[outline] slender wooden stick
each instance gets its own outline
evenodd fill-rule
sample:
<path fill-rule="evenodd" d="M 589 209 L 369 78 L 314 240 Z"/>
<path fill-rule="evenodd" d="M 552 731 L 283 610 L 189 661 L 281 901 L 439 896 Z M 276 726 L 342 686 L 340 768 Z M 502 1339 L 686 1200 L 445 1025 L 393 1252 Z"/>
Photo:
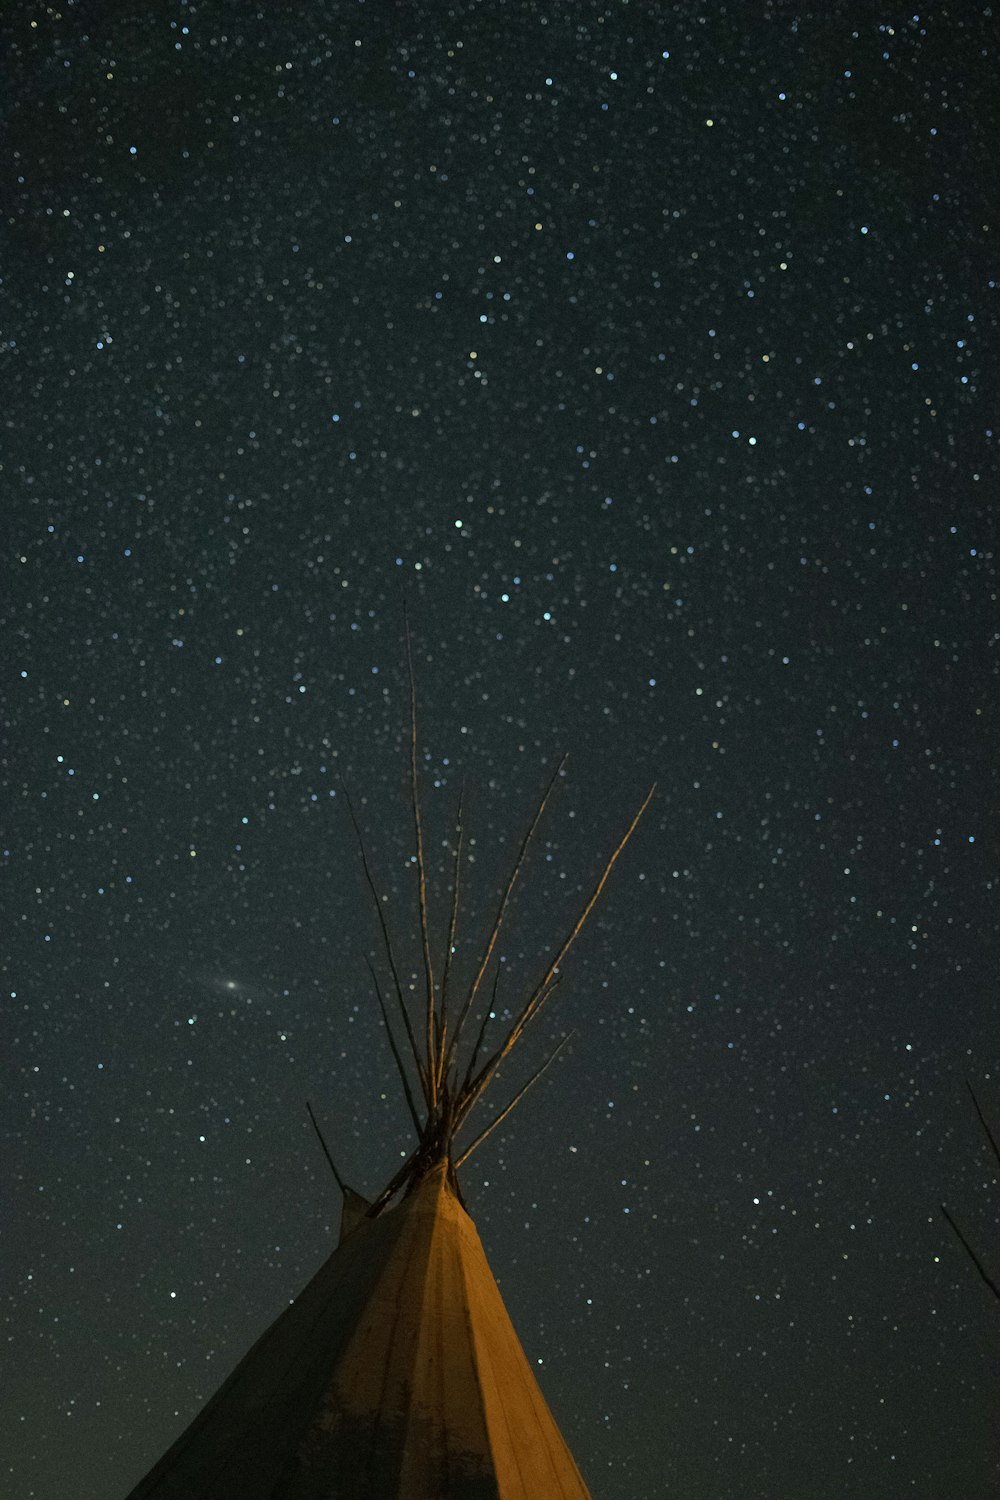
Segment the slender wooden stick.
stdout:
<path fill-rule="evenodd" d="M 449 1065 L 460 1040 L 463 1029 L 474 1002 L 484 975 L 487 969 L 503 924 L 508 904 L 521 873 L 531 838 L 543 813 L 556 782 L 568 759 L 568 754 L 563 754 L 551 775 L 519 847 L 513 868 L 502 895 L 487 946 L 472 984 L 465 1000 L 451 1040 Z"/>
<path fill-rule="evenodd" d="M 990 1277 L 973 1248 L 944 1204 L 940 1204 L 940 1209 L 957 1237 L 967 1252 L 981 1278 L 989 1288 L 995 1297 L 1000 1301 L 1000 1286 Z"/>
<path fill-rule="evenodd" d="M 970 1094 L 980 1122 L 989 1142 L 999 1167 L 1000 1165 L 1000 1147 L 988 1123 L 970 1082 L 966 1078 L 966 1085 Z"/>
<path fill-rule="evenodd" d="M 423 1129 L 412 1094 L 401 1054 L 397 1044 L 374 968 L 366 954 L 365 959 L 372 981 L 378 1001 L 390 1046 L 403 1087 L 407 1103 L 418 1139 L 421 1137 Z"/>
<path fill-rule="evenodd" d="M 426 1104 L 430 1105 L 428 1085 L 410 1018 L 404 999 L 388 928 L 371 871 L 363 838 L 346 785 L 342 778 L 342 787 L 351 820 L 358 842 L 366 881 L 374 903 L 380 926 L 385 950 L 393 980 L 398 1007 L 401 1013 Z"/>
<path fill-rule="evenodd" d="M 438 1043 L 435 988 L 430 947 L 423 837 L 417 779 L 416 697 L 409 624 L 404 600 L 404 622 L 410 697 L 410 768 L 411 794 L 418 872 L 418 889 L 421 935 L 427 999 L 426 1020 L 426 1070 L 429 1092 L 429 1108 L 435 1107 L 439 1090 L 437 1056 Z"/>
<path fill-rule="evenodd" d="M 466 1116 L 481 1095 L 488 1081 L 501 1061 L 508 1055 L 551 992 L 553 978 L 585 924 L 606 883 L 615 863 L 629 841 L 656 789 L 654 784 L 649 791 L 627 830 L 609 859 L 602 874 L 574 926 L 553 959 L 501 1045 L 472 1082 L 467 1106 L 463 1100 L 462 1119 Z"/>
<path fill-rule="evenodd" d="M 494 978 L 490 1001 L 483 1014 L 475 1042 L 467 1066 L 462 1088 L 459 1094 L 459 1104 L 467 1089 L 474 1072 L 476 1062 L 483 1044 L 490 1019 L 495 1017 L 497 1006 L 497 996 L 502 970 L 498 965 Z"/>
<path fill-rule="evenodd" d="M 342 1193 L 346 1195 L 348 1189 L 336 1166 L 315 1116 L 310 1101 L 306 1099 L 306 1106 L 310 1119 L 329 1166 Z"/>
<path fill-rule="evenodd" d="M 539 1080 L 575 1033 L 570 1033 L 560 1041 L 541 1065 L 516 1094 L 508 1104 L 480 1133 L 455 1161 L 454 1165 L 457 1170 L 514 1109 L 532 1086 Z"/>
<path fill-rule="evenodd" d="M 457 816 L 456 838 L 453 862 L 452 899 L 447 942 L 443 965 L 441 989 L 441 1043 L 439 1055 L 439 1070 L 438 1083 L 439 1089 L 443 1086 L 445 1070 L 451 1056 L 451 1046 L 446 1046 L 448 1039 L 448 987 L 456 933 L 460 894 L 461 857 L 464 837 L 464 809 L 465 789 L 464 784 L 460 792 Z"/>
<path fill-rule="evenodd" d="M 422 1142 L 410 1154 L 381 1193 L 369 1206 L 366 1211 L 366 1217 L 373 1218 L 377 1217 L 410 1175 L 420 1154 Z"/>

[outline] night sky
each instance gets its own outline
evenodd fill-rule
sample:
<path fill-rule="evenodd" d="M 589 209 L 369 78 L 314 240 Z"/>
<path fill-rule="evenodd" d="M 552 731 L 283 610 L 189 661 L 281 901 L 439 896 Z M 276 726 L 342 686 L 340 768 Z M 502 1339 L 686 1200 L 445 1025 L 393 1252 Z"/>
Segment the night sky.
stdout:
<path fill-rule="evenodd" d="M 455 805 L 466 783 L 468 859 L 456 964 L 467 974 L 527 819 L 559 753 L 570 751 L 502 945 L 506 1012 L 566 929 L 651 782 L 659 788 L 552 1000 L 495 1093 L 496 1108 L 567 1030 L 576 1033 L 544 1080 L 465 1168 L 462 1184 L 515 1324 L 596 1500 L 985 1500 L 999 1491 L 997 1306 L 938 1211 L 942 1199 L 1000 1273 L 1000 1184 L 965 1085 L 1000 1119 L 997 963 L 996 175 L 998 31 L 982 0 L 928 7 L 593 3 L 133 4 L 15 2 L 4 10 L 3 382 L 4 983 L 3 1496 L 27 1500 L 116 1500 L 130 1489 L 331 1249 L 340 1201 L 304 1110 L 311 1099 L 343 1173 L 363 1192 L 382 1187 L 411 1138 L 364 962 L 379 940 L 341 790 L 346 777 L 409 972 L 418 960 L 406 769 L 405 597 L 413 627 L 421 775 L 440 946 Z"/>

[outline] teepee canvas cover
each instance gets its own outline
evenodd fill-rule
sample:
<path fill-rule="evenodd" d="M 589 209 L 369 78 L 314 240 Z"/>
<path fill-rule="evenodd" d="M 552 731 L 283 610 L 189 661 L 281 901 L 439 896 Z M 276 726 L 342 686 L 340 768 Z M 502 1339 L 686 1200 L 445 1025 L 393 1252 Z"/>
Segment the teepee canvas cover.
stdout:
<path fill-rule="evenodd" d="M 496 997 L 496 977 L 473 1046 L 463 1045 L 530 839 L 563 763 L 556 769 L 525 836 L 474 977 L 457 1008 L 449 994 L 459 896 L 462 819 L 459 808 L 450 922 L 439 984 L 432 963 L 416 763 L 416 733 L 411 671 L 411 781 L 426 992 L 420 1024 L 410 1013 L 363 843 L 360 855 L 376 902 L 402 1037 L 396 1036 L 378 980 L 376 991 L 418 1140 L 412 1154 L 372 1204 L 343 1184 L 344 1212 L 340 1244 L 294 1303 L 272 1324 L 206 1407 L 129 1496 L 129 1500 L 588 1500 L 588 1491 L 550 1412 L 514 1330 L 458 1187 L 457 1168 L 516 1104 L 549 1061 L 469 1145 L 455 1144 L 474 1107 L 559 980 L 559 969 L 648 802 L 649 795 L 610 859 L 569 935 L 519 1009 L 505 1039 L 483 1058 L 487 1023 Z"/>
<path fill-rule="evenodd" d="M 397 1206 L 351 1232 L 292 1306 L 269 1329 L 202 1413 L 132 1494 L 134 1500 L 340 1500 L 434 1500 L 438 1497 L 489 1500 L 584 1500 L 589 1494 L 543 1397 L 507 1314 L 474 1226 L 457 1199 L 443 1163 Z"/>

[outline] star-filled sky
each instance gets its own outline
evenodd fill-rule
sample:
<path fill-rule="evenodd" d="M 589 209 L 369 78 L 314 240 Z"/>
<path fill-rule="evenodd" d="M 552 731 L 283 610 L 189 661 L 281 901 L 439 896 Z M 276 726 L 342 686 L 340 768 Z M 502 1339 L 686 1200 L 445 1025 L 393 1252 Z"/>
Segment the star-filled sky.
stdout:
<path fill-rule="evenodd" d="M 464 1169 L 464 1189 L 518 1331 L 597 1500 L 985 1499 L 997 1491 L 998 1308 L 938 1211 L 945 1200 L 995 1274 L 1000 1270 L 1000 1186 L 965 1084 L 1000 1118 L 996 984 L 997 482 L 996 21 L 982 0 L 929 7 L 538 3 L 24 3 L 4 11 L 4 341 L 5 1065 L 3 1494 L 17 1500 L 124 1496 L 330 1250 L 340 1203 L 303 1106 L 311 1098 L 342 1170 L 360 1190 L 378 1190 L 409 1145 L 408 1125 L 363 959 L 382 960 L 340 780 L 351 788 L 408 975 L 418 963 L 406 774 L 405 597 L 413 626 L 420 765 L 439 952 L 456 800 L 467 785 L 465 884 L 455 963 L 467 975 L 528 816 L 558 754 L 571 752 L 501 944 L 506 1013 L 568 925 L 651 782 L 659 788 L 551 1002 L 495 1093 L 498 1106 L 560 1035 L 576 1032 L 547 1076 Z"/>

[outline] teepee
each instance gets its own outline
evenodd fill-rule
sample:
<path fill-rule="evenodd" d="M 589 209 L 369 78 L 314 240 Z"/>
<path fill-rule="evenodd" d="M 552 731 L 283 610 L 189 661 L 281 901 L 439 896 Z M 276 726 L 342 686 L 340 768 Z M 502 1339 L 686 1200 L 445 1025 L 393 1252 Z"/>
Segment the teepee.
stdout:
<path fill-rule="evenodd" d="M 448 931 L 440 970 L 433 960 L 416 758 L 416 714 L 411 663 L 410 775 L 424 987 L 416 1016 L 405 998 L 396 956 L 353 809 L 365 878 L 377 909 L 390 986 L 384 991 L 372 967 L 372 979 L 416 1137 L 413 1151 L 376 1197 L 365 1200 L 337 1176 L 344 1200 L 339 1244 L 298 1298 L 266 1331 L 203 1410 L 129 1496 L 129 1500 L 588 1500 L 589 1492 L 549 1409 L 511 1323 L 459 1188 L 457 1171 L 554 1059 L 554 1051 L 511 1101 L 469 1140 L 469 1121 L 503 1062 L 545 1005 L 560 978 L 560 969 L 652 795 L 651 791 L 610 857 L 576 921 L 518 1007 L 504 1039 L 487 1047 L 487 1025 L 496 1000 L 496 946 L 534 832 L 565 760 L 554 771 L 524 836 L 474 973 L 457 998 L 451 964 L 459 912 L 463 812 L 459 804 Z"/>

